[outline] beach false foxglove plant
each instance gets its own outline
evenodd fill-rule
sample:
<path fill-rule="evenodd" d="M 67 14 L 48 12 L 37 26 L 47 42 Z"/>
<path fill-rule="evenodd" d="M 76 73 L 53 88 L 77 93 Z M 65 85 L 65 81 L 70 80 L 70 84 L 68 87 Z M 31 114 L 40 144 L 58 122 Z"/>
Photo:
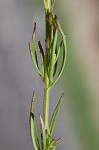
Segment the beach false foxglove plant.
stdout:
<path fill-rule="evenodd" d="M 35 97 L 35 93 L 33 91 L 32 102 L 31 100 L 30 119 L 30 133 L 33 145 L 35 150 L 55 150 L 57 146 L 59 139 L 57 140 L 53 139 L 53 137 L 52 136 L 55 125 L 56 119 L 62 102 L 63 94 L 62 94 L 55 109 L 51 119 L 49 123 L 49 106 L 50 98 L 49 100 L 50 95 L 50 91 L 60 77 L 63 71 L 66 61 L 66 56 L 67 52 L 66 45 L 66 39 L 57 16 L 53 14 L 53 10 L 55 2 L 55 0 L 43 0 L 45 12 L 46 35 L 45 40 L 45 50 L 44 50 L 40 41 L 38 43 L 39 48 L 40 52 L 41 58 L 41 64 L 39 64 L 40 61 L 38 61 L 37 52 L 35 35 L 36 29 L 36 23 L 34 23 L 34 27 L 32 35 L 32 40 L 30 44 L 29 45 L 30 54 L 32 61 L 34 65 L 44 84 L 44 91 L 43 110 L 43 116 L 42 118 L 40 114 L 40 132 L 41 138 L 39 139 L 38 135 L 36 122 L 34 112 Z M 60 71 L 59 68 L 57 69 L 57 64 L 59 59 L 60 53 L 63 53 L 62 62 L 61 61 Z"/>

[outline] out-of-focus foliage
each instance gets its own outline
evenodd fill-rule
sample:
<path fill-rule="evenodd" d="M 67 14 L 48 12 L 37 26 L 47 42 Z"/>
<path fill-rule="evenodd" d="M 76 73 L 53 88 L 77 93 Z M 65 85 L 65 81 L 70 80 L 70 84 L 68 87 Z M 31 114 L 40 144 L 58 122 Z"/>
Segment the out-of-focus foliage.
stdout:
<path fill-rule="evenodd" d="M 96 94 L 99 90 L 94 88 L 98 88 L 99 86 L 92 85 L 93 84 L 95 79 L 95 78 L 91 76 L 94 75 L 97 77 L 99 77 L 94 74 L 99 74 L 99 69 L 97 68 L 98 71 L 95 72 L 96 65 L 99 66 L 99 60 L 97 54 L 99 55 L 99 53 L 96 53 L 97 49 L 99 50 L 99 40 L 97 37 L 99 35 L 97 26 L 99 21 L 97 12 L 99 5 L 98 3 L 87 1 L 76 1 L 78 0 L 72 1 L 66 1 L 62 0 L 63 3 L 64 1 L 64 5 L 60 4 L 59 5 L 59 13 L 63 13 L 61 17 L 63 21 L 63 25 L 67 33 L 67 30 L 69 31 L 70 35 L 68 35 L 68 51 L 66 69 L 64 73 L 64 79 L 61 86 L 65 86 L 63 87 L 66 88 L 67 96 L 68 94 L 67 99 L 70 110 L 71 115 L 72 117 L 75 133 L 78 137 L 78 141 L 80 144 L 80 149 L 83 150 L 98 150 L 99 148 L 99 130 L 98 126 L 96 129 L 99 120 L 96 120 L 95 115 L 97 116 L 98 114 L 93 115 L 93 111 L 96 104 L 98 105 L 99 103 L 99 93 L 97 97 L 90 91 L 97 90 Z M 97 101 L 98 102 L 94 102 L 94 97 L 96 97 Z M 90 85 L 90 77 L 93 81 Z M 90 70 L 94 72 L 93 74 L 90 74 Z M 79 50 L 74 50 L 77 48 Z M 97 44 L 96 39 L 98 40 Z M 86 68 L 88 68 L 87 70 L 86 72 Z M 96 62 L 92 61 L 95 60 Z M 78 46 L 76 44 L 80 46 L 76 47 Z M 99 81 L 98 78 L 97 81 Z M 90 87 L 91 84 L 92 87 Z M 70 22 L 67 21 L 69 20 Z M 67 29 L 66 28 L 68 25 Z M 67 105 L 66 108 L 68 107 Z"/>
<path fill-rule="evenodd" d="M 84 75 L 84 70 L 82 69 L 81 71 L 81 65 L 79 61 L 79 64 L 74 60 L 78 58 L 74 55 L 73 51 L 73 47 L 71 45 L 70 47 L 71 43 L 69 40 L 68 45 L 68 55 L 67 64 L 64 77 L 64 88 L 65 86 L 68 92 L 69 98 L 70 99 L 67 99 L 71 108 L 72 112 L 72 116 L 74 124 L 75 133 L 80 137 L 82 145 L 84 150 L 98 150 L 99 148 L 99 137 L 97 133 L 97 131 L 94 125 L 94 121 L 91 115 L 91 107 L 90 103 L 91 99 L 90 92 L 89 93 L 85 83 L 87 82 L 86 79 Z"/>

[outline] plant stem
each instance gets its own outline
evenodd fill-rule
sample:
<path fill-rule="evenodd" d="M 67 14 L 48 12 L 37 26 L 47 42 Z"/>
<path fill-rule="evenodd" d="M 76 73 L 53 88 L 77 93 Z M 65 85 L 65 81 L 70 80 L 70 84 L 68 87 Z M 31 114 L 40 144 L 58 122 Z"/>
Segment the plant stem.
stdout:
<path fill-rule="evenodd" d="M 51 0 L 46 0 L 48 9 L 50 10 L 51 6 Z"/>
<path fill-rule="evenodd" d="M 46 36 L 45 34 L 46 38 L 45 45 L 45 56 L 46 54 L 44 65 L 44 69 L 45 67 L 44 72 L 44 97 L 43 108 L 43 112 L 44 120 L 45 128 L 48 129 L 49 117 L 49 101 L 50 91 L 49 84 L 48 71 L 47 73 L 48 69 L 48 66 L 49 68 L 48 63 L 48 53 L 50 42 L 50 34 L 51 36 L 50 31 L 50 27 L 48 22 L 49 16 L 49 10 L 45 12 L 45 26 L 46 30 L 45 28 L 46 32 Z"/>
<path fill-rule="evenodd" d="M 50 89 L 48 88 L 48 84 L 49 82 L 47 76 L 48 75 L 45 75 L 45 79 L 44 92 L 44 105 L 43 103 L 44 107 L 44 111 L 43 109 L 44 113 L 43 111 L 44 117 L 45 130 L 46 129 L 48 129 L 49 113 L 49 103 Z"/>
<path fill-rule="evenodd" d="M 48 54 L 47 49 L 49 41 L 49 39 L 47 29 L 47 22 L 46 24 L 46 39 L 45 46 L 46 44 L 45 48 L 46 58 L 45 56 L 45 60 L 44 64 L 45 62 L 44 66 L 45 64 L 44 69 L 45 67 L 44 72 L 44 105 L 43 103 L 44 107 L 43 105 L 44 111 L 43 109 L 44 121 L 45 127 L 47 130 L 48 126 L 49 112 L 49 98 L 50 94 L 49 96 L 50 91 L 49 86 L 49 81 L 47 73 L 47 67 L 48 69 L 47 60 Z"/>
<path fill-rule="evenodd" d="M 41 78 L 44 83 L 44 90 L 43 109 L 43 119 L 40 114 L 41 140 L 39 140 L 36 123 L 34 112 L 34 108 L 35 96 L 33 92 L 33 95 L 31 104 L 30 115 L 30 131 L 33 145 L 35 150 L 47 150 L 52 149 L 50 150 L 55 150 L 57 146 L 59 140 L 57 140 L 53 139 L 52 135 L 55 125 L 56 120 L 60 107 L 62 103 L 62 99 L 63 93 L 62 95 L 56 106 L 53 114 L 49 123 L 49 114 L 50 90 L 51 90 L 53 85 L 54 85 L 61 75 L 63 71 L 66 60 L 66 45 L 65 36 L 63 32 L 59 22 L 57 16 L 53 14 L 53 10 L 55 2 L 55 0 L 43 0 L 44 4 L 45 12 L 45 53 L 44 51 L 40 41 L 39 40 L 38 45 L 40 50 L 41 58 L 41 64 L 39 64 L 38 61 L 36 43 L 35 35 L 36 29 L 36 23 L 34 23 L 34 29 L 32 35 L 32 41 L 29 45 L 29 48 L 32 61 L 34 63 L 35 67 L 39 74 Z M 61 48 L 63 51 L 63 58 L 61 66 L 59 71 L 57 73 L 57 63 L 59 55 Z M 58 38 L 58 34 L 59 32 L 61 36 L 61 40 L 59 39 Z M 57 43 L 59 42 L 60 44 Z"/>

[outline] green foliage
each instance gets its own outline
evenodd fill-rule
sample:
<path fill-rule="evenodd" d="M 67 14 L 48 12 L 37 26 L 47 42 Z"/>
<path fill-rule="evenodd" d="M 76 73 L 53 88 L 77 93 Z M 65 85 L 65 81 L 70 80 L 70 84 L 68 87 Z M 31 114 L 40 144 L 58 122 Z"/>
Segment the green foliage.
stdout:
<path fill-rule="evenodd" d="M 50 124 L 50 134 L 52 135 L 54 128 L 56 120 L 60 107 L 62 103 L 63 93 L 56 107 L 51 119 Z"/>
<path fill-rule="evenodd" d="M 45 150 L 46 148 L 46 131 L 44 123 L 42 117 L 40 116 L 41 129 L 41 131 L 42 137 L 41 135 L 43 144 L 42 146 L 42 149 Z"/>
<path fill-rule="evenodd" d="M 35 150 L 40 150 L 40 146 L 37 132 L 36 126 L 36 122 L 34 114 L 34 108 L 35 96 L 33 91 L 32 101 L 31 102 L 30 116 L 30 123 L 29 121 L 30 127 L 30 131 L 32 142 L 34 146 Z"/>
<path fill-rule="evenodd" d="M 86 83 L 88 82 L 84 73 L 84 68 L 81 66 L 79 58 L 75 57 L 74 45 L 73 44 L 71 40 L 72 39 L 68 39 L 68 49 L 70 49 L 68 52 L 68 57 L 66 67 L 65 73 L 63 78 L 63 85 L 69 87 L 67 88 L 69 96 L 70 97 L 66 100 L 69 100 L 68 103 L 69 104 L 72 111 L 72 117 L 75 130 L 76 133 L 82 146 L 81 147 L 79 150 L 98 150 L 99 148 L 99 136 L 97 130 L 94 125 L 94 122 L 91 110 L 91 105 L 92 97 L 89 91 L 88 86 L 86 88 Z M 79 59 L 79 63 L 78 61 Z M 84 145 L 84 149 L 83 147 Z"/>
<path fill-rule="evenodd" d="M 34 64 L 36 69 L 41 77 L 43 78 L 43 77 L 42 73 L 41 73 L 39 68 L 37 56 L 36 47 L 35 33 L 36 29 L 36 23 L 34 23 L 34 29 L 32 35 L 32 41 L 33 42 L 29 43 L 29 47 L 31 59 Z"/>
<path fill-rule="evenodd" d="M 30 132 L 33 145 L 35 150 L 55 150 L 58 144 L 59 140 L 60 139 L 57 140 L 53 139 L 52 135 L 55 125 L 56 119 L 58 115 L 62 101 L 63 93 L 56 107 L 51 119 L 50 124 L 49 123 L 49 97 L 50 91 L 55 84 L 61 76 L 65 66 L 66 60 L 67 51 L 66 42 L 65 36 L 63 32 L 57 16 L 53 14 L 53 10 L 55 2 L 55 0 L 43 0 L 45 9 L 45 14 L 46 30 L 45 49 L 45 53 L 44 51 L 40 41 L 39 40 L 38 44 L 40 51 L 41 57 L 41 61 L 38 61 L 37 53 L 36 48 L 35 31 L 36 33 L 36 23 L 34 23 L 34 29 L 32 35 L 32 40 L 30 44 L 29 43 L 30 54 L 32 61 L 37 71 L 41 78 L 44 83 L 44 96 L 43 115 L 43 120 L 40 114 L 40 125 L 41 129 L 40 131 L 41 137 L 41 141 L 38 137 L 38 135 L 36 125 L 36 121 L 34 115 L 34 111 L 35 95 L 33 91 L 33 93 L 32 102 L 31 100 L 30 119 Z M 61 64 L 59 71 L 57 71 L 57 67 L 59 58 L 61 52 L 63 52 L 63 56 Z M 59 41 L 59 34 L 61 38 Z M 40 62 L 41 62 L 41 64 L 37 63 Z"/>

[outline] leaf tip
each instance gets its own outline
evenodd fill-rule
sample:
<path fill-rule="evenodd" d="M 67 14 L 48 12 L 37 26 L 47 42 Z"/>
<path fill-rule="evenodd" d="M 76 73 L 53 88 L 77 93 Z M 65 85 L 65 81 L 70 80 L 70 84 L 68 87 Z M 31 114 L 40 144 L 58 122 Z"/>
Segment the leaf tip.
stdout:
<path fill-rule="evenodd" d="M 36 22 L 34 22 L 34 28 L 32 34 L 32 38 L 33 40 L 34 36 L 36 29 Z"/>

